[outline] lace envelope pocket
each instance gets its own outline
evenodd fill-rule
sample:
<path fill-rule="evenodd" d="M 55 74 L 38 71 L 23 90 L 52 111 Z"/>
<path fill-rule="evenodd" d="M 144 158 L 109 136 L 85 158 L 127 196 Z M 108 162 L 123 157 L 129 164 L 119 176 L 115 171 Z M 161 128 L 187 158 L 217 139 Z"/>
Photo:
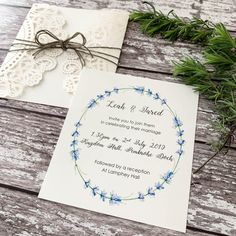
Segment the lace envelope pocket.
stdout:
<path fill-rule="evenodd" d="M 128 12 L 114 9 L 94 10 L 77 9 L 53 6 L 45 4 L 34 4 L 28 14 L 0 70 L 0 97 L 11 98 L 18 100 L 63 107 L 69 107 L 72 97 L 76 90 L 80 72 L 83 67 L 91 68 L 106 71 L 115 72 L 120 54 L 120 50 L 122 46 L 128 20 Z"/>

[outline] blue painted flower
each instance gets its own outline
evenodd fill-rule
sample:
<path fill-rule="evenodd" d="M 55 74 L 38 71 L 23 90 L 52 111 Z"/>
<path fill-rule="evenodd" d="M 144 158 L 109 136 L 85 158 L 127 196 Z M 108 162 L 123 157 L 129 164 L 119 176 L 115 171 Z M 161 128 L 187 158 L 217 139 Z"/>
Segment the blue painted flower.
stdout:
<path fill-rule="evenodd" d="M 105 91 L 105 94 L 108 98 L 111 94 L 111 91 Z"/>
<path fill-rule="evenodd" d="M 77 145 L 78 145 L 78 140 L 74 139 L 71 143 L 70 147 L 71 146 L 73 147 Z"/>
<path fill-rule="evenodd" d="M 96 100 L 94 99 L 92 99 L 88 104 L 87 108 L 88 106 L 88 108 L 92 108 L 96 106 L 97 104 Z"/>
<path fill-rule="evenodd" d="M 77 137 L 80 135 L 78 131 L 76 130 L 72 133 L 72 137 L 76 138 Z"/>
<path fill-rule="evenodd" d="M 182 146 L 185 142 L 186 141 L 182 139 L 178 139 L 177 143 Z"/>
<path fill-rule="evenodd" d="M 183 154 L 183 150 L 181 149 L 179 149 L 179 151 L 178 149 L 176 153 L 180 156 L 184 155 Z"/>
<path fill-rule="evenodd" d="M 157 93 L 152 97 L 156 100 L 160 99 L 160 97 L 158 93 Z"/>
<path fill-rule="evenodd" d="M 149 187 L 151 188 L 148 188 L 147 194 L 151 196 L 155 196 L 155 190 L 154 192 L 153 188 Z"/>
<path fill-rule="evenodd" d="M 163 184 L 162 184 L 159 182 L 155 184 L 156 189 L 160 190 L 163 189 L 164 189 Z"/>
<path fill-rule="evenodd" d="M 142 94 L 144 93 L 145 89 L 144 87 L 135 87 L 134 90 L 139 93 Z"/>
<path fill-rule="evenodd" d="M 175 116 L 173 120 L 174 124 L 175 127 L 179 127 L 183 125 L 183 124 L 180 119 Z"/>
<path fill-rule="evenodd" d="M 89 180 L 85 181 L 84 180 L 85 188 L 91 187 L 90 186 L 91 181 Z"/>
<path fill-rule="evenodd" d="M 104 95 L 97 95 L 97 97 L 99 100 L 103 100 L 105 98 Z"/>
<path fill-rule="evenodd" d="M 167 173 L 162 176 L 162 178 L 165 182 L 169 184 L 171 181 L 173 176 L 173 172 L 172 171 L 168 171 Z"/>
<path fill-rule="evenodd" d="M 75 127 L 78 128 L 82 126 L 82 125 L 79 120 L 76 124 L 75 122 Z"/>
<path fill-rule="evenodd" d="M 149 88 L 147 91 L 147 95 L 150 96 L 152 96 L 153 93 L 152 92 Z"/>
<path fill-rule="evenodd" d="M 72 150 L 70 153 L 73 160 L 77 161 L 79 157 L 79 153 L 78 150 Z"/>
<path fill-rule="evenodd" d="M 161 99 L 161 105 L 163 105 L 167 104 L 167 103 L 166 99 Z"/>
<path fill-rule="evenodd" d="M 95 187 L 92 187 L 91 189 L 93 196 L 96 196 L 97 192 L 98 194 L 99 189 L 96 185 Z"/>
<path fill-rule="evenodd" d="M 184 133 L 184 130 L 181 130 L 177 131 L 177 136 L 182 137 Z"/>
<path fill-rule="evenodd" d="M 109 200 L 110 204 L 117 204 L 121 202 L 122 201 L 121 197 L 116 194 L 111 193 L 110 198 Z"/>
<path fill-rule="evenodd" d="M 117 93 L 119 92 L 119 89 L 115 87 L 113 90 L 116 94 Z"/>
<path fill-rule="evenodd" d="M 108 194 L 104 191 L 100 191 L 98 187 L 91 184 L 90 180 L 86 180 L 81 176 L 83 180 L 85 187 L 86 188 L 90 189 L 93 196 L 98 196 L 102 201 L 106 201 L 107 198 L 111 204 L 117 204 L 127 199 L 124 199 L 116 194 L 112 193 Z M 159 193 L 156 191 L 164 189 L 164 185 L 165 183 L 169 184 L 171 181 L 174 175 L 173 171 L 169 171 L 162 176 L 161 177 L 162 181 L 155 183 L 154 187 L 150 187 L 143 193 L 139 192 L 137 197 L 130 199 L 137 199 L 144 200 L 147 195 L 154 196 Z M 180 119 L 175 115 L 173 119 L 175 128 L 178 128 L 177 133 L 177 137 L 178 135 L 177 141 L 179 148 L 176 153 L 178 153 L 179 157 L 183 154 L 182 145 L 186 142 L 183 138 L 184 130 L 180 128 L 183 125 Z M 79 120 L 75 125 L 76 129 L 72 134 L 74 138 L 71 143 L 71 155 L 74 160 L 78 160 L 80 154 L 77 146 L 79 142 L 76 138 L 80 135 L 78 128 L 82 125 Z M 138 93 L 147 95 L 156 100 L 160 100 L 161 105 L 167 104 L 166 99 L 161 99 L 158 93 L 154 93 L 149 89 L 145 90 L 145 87 L 133 87 L 129 88 Z M 90 100 L 86 108 L 91 108 L 99 104 L 99 101 L 104 99 L 109 96 L 113 93 L 118 93 L 121 89 L 115 88 L 110 91 L 105 91 L 104 94 L 99 95 L 94 99 Z M 75 164 L 77 166 L 76 161 Z"/>
<path fill-rule="evenodd" d="M 144 200 L 145 197 L 143 193 L 139 192 L 138 195 L 138 199 L 143 200 Z"/>
<path fill-rule="evenodd" d="M 105 201 L 106 197 L 106 192 L 102 191 L 101 190 L 100 194 L 99 194 L 102 201 Z"/>

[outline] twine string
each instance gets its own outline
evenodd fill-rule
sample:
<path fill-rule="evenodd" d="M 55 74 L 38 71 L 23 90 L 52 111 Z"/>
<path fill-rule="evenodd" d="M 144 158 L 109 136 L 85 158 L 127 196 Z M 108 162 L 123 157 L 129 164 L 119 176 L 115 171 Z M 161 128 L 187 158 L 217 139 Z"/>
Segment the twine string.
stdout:
<path fill-rule="evenodd" d="M 42 52 L 46 50 L 53 49 L 62 49 L 63 51 L 72 50 L 76 53 L 79 59 L 81 66 L 84 67 L 86 63 L 84 56 L 87 55 L 93 58 L 95 57 L 100 58 L 113 64 L 117 65 L 117 62 L 113 61 L 114 60 L 118 61 L 119 57 L 109 54 L 111 53 L 103 52 L 99 51 L 99 49 L 118 50 L 120 51 L 121 49 L 116 47 L 100 46 L 86 46 L 87 40 L 83 34 L 79 32 L 74 33 L 73 35 L 65 40 L 60 39 L 54 34 L 48 30 L 39 30 L 35 35 L 34 41 L 27 40 L 23 39 L 16 39 L 16 42 L 11 45 L 14 46 L 23 46 L 20 48 L 10 49 L 10 51 L 33 51 L 32 56 L 35 58 Z M 45 43 L 41 40 L 43 36 L 49 36 L 53 41 Z M 76 42 L 72 40 L 77 38 L 80 37 L 81 42 Z"/>

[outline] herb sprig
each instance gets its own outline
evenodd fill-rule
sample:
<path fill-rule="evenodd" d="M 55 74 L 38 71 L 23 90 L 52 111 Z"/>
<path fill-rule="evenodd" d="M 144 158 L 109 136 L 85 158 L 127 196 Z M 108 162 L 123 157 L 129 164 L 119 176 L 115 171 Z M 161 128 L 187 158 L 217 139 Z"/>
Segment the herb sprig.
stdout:
<path fill-rule="evenodd" d="M 197 18 L 189 19 L 181 19 L 172 11 L 165 15 L 160 11 L 156 10 L 154 6 L 147 2 L 143 2 L 150 6 L 152 10 L 144 11 L 136 11 L 130 14 L 130 21 L 139 22 L 142 32 L 147 35 L 152 37 L 158 34 L 164 38 L 173 42 L 178 40 L 203 45 L 202 58 L 202 62 L 191 57 L 187 57 L 177 62 L 174 62 L 173 75 L 182 79 L 185 84 L 193 86 L 196 91 L 198 91 L 208 99 L 214 102 L 216 111 L 218 114 L 218 118 L 213 124 L 213 128 L 220 133 L 220 137 L 216 142 L 212 142 L 212 146 L 215 148 L 216 152 L 193 173 L 198 173 L 206 164 L 227 147 L 224 154 L 226 154 L 235 136 L 236 126 L 236 39 L 232 37 L 230 33 L 222 23 L 217 24 Z"/>
<path fill-rule="evenodd" d="M 166 15 L 160 11 L 155 9 L 155 8 L 151 3 L 147 2 L 142 2 L 147 4 L 151 7 L 151 11 L 134 11 L 130 16 L 130 21 L 135 21 L 140 23 L 141 31 L 147 35 L 152 37 L 159 34 L 165 39 L 172 41 L 181 40 L 190 41 L 194 43 L 199 43 L 199 42 L 203 44 L 207 42 L 209 37 L 211 37 L 214 30 L 213 27 L 215 26 L 211 22 L 202 20 L 203 19 L 194 18 L 191 20 L 186 20 L 182 19 L 175 14 L 173 10 L 172 10 Z"/>

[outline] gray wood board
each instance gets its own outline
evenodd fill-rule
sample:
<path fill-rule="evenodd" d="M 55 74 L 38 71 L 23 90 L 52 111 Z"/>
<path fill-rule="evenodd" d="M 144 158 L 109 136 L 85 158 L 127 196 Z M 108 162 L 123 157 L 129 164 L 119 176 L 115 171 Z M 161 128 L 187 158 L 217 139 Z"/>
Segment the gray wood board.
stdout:
<path fill-rule="evenodd" d="M 0 188 L 0 235 L 63 235 L 67 234 L 72 235 L 180 235 L 179 233 L 118 218 L 41 200 L 36 197 L 45 174 L 61 129 L 67 110 L 62 108 L 4 99 L 0 99 L 0 185 L 5 187 Z M 232 147 L 226 157 L 221 155 L 214 160 L 198 175 L 193 180 L 198 183 L 191 187 L 191 192 L 188 216 L 188 224 L 187 235 L 208 235 L 208 232 L 223 234 L 236 235 L 236 150 Z M 177 60 L 187 55 L 193 55 L 197 58 L 201 59 L 200 55 L 201 47 L 181 42 L 172 44 L 157 37 L 149 38 L 141 33 L 136 23 L 129 23 L 118 68 L 118 73 L 131 74 L 161 80 L 180 82 L 170 76 L 172 60 Z M 37 2 L 45 2 L 59 5 L 92 9 L 99 8 L 118 8 L 130 10 L 143 8 L 141 1 L 71 1 L 37 1 L 14 0 L 10 1 L 0 0 L 0 14 L 1 18 L 0 27 L 0 65 L 5 56 L 21 25 L 32 3 Z M 235 31 L 236 15 L 235 0 L 226 0 L 221 2 L 212 0 L 204 1 L 193 1 L 185 2 L 178 0 L 172 1 L 158 1 L 158 7 L 165 12 L 174 9 L 178 15 L 185 17 L 197 16 L 217 22 L 222 21 L 230 30 Z M 193 168 L 196 168 L 213 153 L 206 143 L 217 137 L 217 133 L 213 132 L 211 126 L 211 121 L 217 118 L 213 104 L 201 97 L 199 103 Z"/>

